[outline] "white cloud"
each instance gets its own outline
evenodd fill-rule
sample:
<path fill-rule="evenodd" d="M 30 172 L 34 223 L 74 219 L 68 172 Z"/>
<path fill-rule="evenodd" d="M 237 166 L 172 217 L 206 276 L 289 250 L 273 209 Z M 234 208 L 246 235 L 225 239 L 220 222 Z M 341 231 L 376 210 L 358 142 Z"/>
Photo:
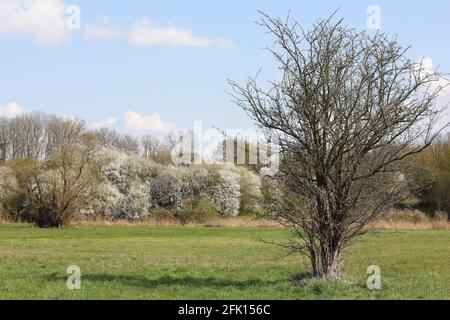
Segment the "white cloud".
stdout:
<path fill-rule="evenodd" d="M 0 0 L 0 33 L 9 34 L 11 33 L 25 35 L 34 37 L 38 43 L 45 45 L 54 45 L 62 41 L 70 38 L 71 32 L 66 24 L 66 13 L 67 5 L 61 0 Z"/>
<path fill-rule="evenodd" d="M 444 113 L 440 115 L 440 119 L 438 121 L 438 127 L 441 127 L 445 125 L 450 122 L 450 116 L 448 108 L 450 104 L 450 81 L 442 76 L 438 76 L 432 84 L 430 89 L 435 90 L 442 89 L 436 101 L 437 103 L 437 108 L 447 108 Z M 418 63 L 418 69 L 421 75 L 426 75 L 435 73 L 436 71 L 432 58 L 424 56 L 420 59 Z"/>
<path fill-rule="evenodd" d="M 91 127 L 94 129 L 105 127 L 110 127 L 114 125 L 119 119 L 120 118 L 114 117 L 109 117 L 99 122 L 92 123 L 90 126 Z"/>
<path fill-rule="evenodd" d="M 233 48 L 233 43 L 228 39 L 216 37 L 206 37 L 195 35 L 192 31 L 179 27 L 171 25 L 172 26 L 160 27 L 155 25 L 147 18 L 143 18 L 134 24 L 129 35 L 129 40 L 130 44 L 138 46 L 156 46 L 179 47 L 189 47 L 204 48 L 217 47 L 225 49 Z"/>
<path fill-rule="evenodd" d="M 130 130 L 137 131 L 151 131 L 159 133 L 166 133 L 173 129 L 173 124 L 167 122 L 163 122 L 159 114 L 157 113 L 153 113 L 149 115 L 141 115 L 133 111 L 129 111 L 125 113 L 125 128 Z"/>
<path fill-rule="evenodd" d="M 431 74 L 435 72 L 436 71 L 434 67 L 432 58 L 428 57 L 422 57 L 420 61 L 422 68 L 423 72 L 427 74 Z M 436 86 L 436 88 L 440 87 L 444 87 L 450 84 L 450 81 L 441 76 L 435 80 L 434 86 Z"/>
<path fill-rule="evenodd" d="M 450 103 L 450 81 L 442 76 L 438 75 L 431 84 L 431 89 L 433 90 L 442 89 L 437 100 L 439 106 L 445 106 Z M 423 76 L 436 73 L 436 70 L 432 58 L 428 57 L 422 57 L 419 61 L 418 65 L 418 69 L 421 75 Z"/>
<path fill-rule="evenodd" d="M 26 111 L 16 102 L 11 102 L 4 106 L 0 106 L 0 117 L 4 117 L 11 118 L 24 113 Z"/>
<path fill-rule="evenodd" d="M 85 38 L 91 40 L 96 39 L 115 40 L 120 37 L 120 31 L 118 27 L 111 21 L 109 17 L 103 16 L 98 16 L 96 23 L 87 24 L 84 28 L 84 34 Z"/>

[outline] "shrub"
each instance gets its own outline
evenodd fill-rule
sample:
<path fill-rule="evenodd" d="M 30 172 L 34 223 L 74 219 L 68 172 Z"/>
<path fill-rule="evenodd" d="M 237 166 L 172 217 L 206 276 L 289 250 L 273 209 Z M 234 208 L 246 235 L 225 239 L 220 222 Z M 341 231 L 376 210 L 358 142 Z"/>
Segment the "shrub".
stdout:
<path fill-rule="evenodd" d="M 122 218 L 133 219 L 141 219 L 146 217 L 150 215 L 151 202 L 149 195 L 149 185 L 146 183 L 137 182 L 130 185 L 126 193 L 122 196 L 118 202 L 118 217 Z"/>
<path fill-rule="evenodd" d="M 225 168 L 218 171 L 219 177 L 216 184 L 212 189 L 211 196 L 212 201 L 214 205 L 220 214 L 224 216 L 237 216 L 239 213 L 241 197 L 240 186 L 240 175 L 233 170 L 233 168 Z"/>
<path fill-rule="evenodd" d="M 99 179 L 90 162 L 96 150 L 95 144 L 89 135 L 83 133 L 83 124 L 78 122 L 61 121 L 53 124 L 55 132 L 51 153 L 45 161 L 32 160 L 14 160 L 8 164 L 18 184 L 18 193 L 21 197 L 20 202 L 16 206 L 21 209 L 17 211 L 21 218 L 25 218 L 41 227 L 58 227 L 68 222 L 70 218 L 88 206 L 92 202 Z"/>
<path fill-rule="evenodd" d="M 18 181 L 17 180 L 12 169 L 3 165 L 0 169 L 0 215 L 6 218 L 18 218 L 19 214 L 22 210 L 23 198 L 23 192 L 20 190 Z"/>
<path fill-rule="evenodd" d="M 210 185 L 209 186 L 208 171 L 204 168 L 196 166 L 188 168 L 176 168 L 182 171 L 181 178 L 181 195 L 183 199 L 188 199 L 190 198 L 198 200 L 206 196 L 207 190 L 209 189 Z"/>
<path fill-rule="evenodd" d="M 177 220 L 178 218 L 182 224 L 193 222 L 197 222 L 202 223 L 207 221 L 210 219 L 218 216 L 218 213 L 215 207 L 209 199 L 205 198 L 202 198 L 197 201 L 191 199 L 187 199 L 184 204 L 182 210 L 177 211 L 176 216 Z"/>
<path fill-rule="evenodd" d="M 35 166 L 26 176 L 22 181 L 24 185 L 22 187 L 26 192 L 24 193 L 22 206 L 21 217 L 26 219 L 40 227 L 58 227 L 67 223 L 71 217 L 85 210 L 95 198 L 96 189 L 98 185 L 95 178 L 88 172 L 82 173 L 79 177 L 74 168 L 68 172 L 62 173 L 60 168 L 50 168 L 46 167 L 46 162 Z"/>
<path fill-rule="evenodd" d="M 191 199 L 198 200 L 206 194 L 208 173 L 204 168 L 187 168 L 170 166 L 161 170 L 151 182 L 150 186 L 152 202 L 161 207 L 177 209 L 182 209 L 186 199 Z"/>
<path fill-rule="evenodd" d="M 115 150 L 103 149 L 97 156 L 94 161 L 96 166 L 104 177 L 122 192 L 125 193 L 131 184 L 135 183 L 137 181 L 143 181 L 147 182 L 153 179 L 161 168 L 161 166 L 155 164 L 148 159 L 143 158 L 136 155 L 131 155 Z"/>
<path fill-rule="evenodd" d="M 158 221 L 161 221 L 174 220 L 175 218 L 173 211 L 171 211 L 167 209 L 159 207 L 155 207 L 151 209 L 151 217 Z"/>
<path fill-rule="evenodd" d="M 260 204 L 262 200 L 262 194 L 261 190 L 262 184 L 261 177 L 257 174 L 252 171 L 250 171 L 243 167 L 238 167 L 237 171 L 240 175 L 240 191 L 241 195 L 240 208 L 240 214 L 260 214 L 262 209 Z"/>
<path fill-rule="evenodd" d="M 131 155 L 115 150 L 103 149 L 98 155 L 95 160 L 95 164 L 98 168 L 105 181 L 102 185 L 104 193 L 100 192 L 96 199 L 97 204 L 93 209 L 94 214 L 104 214 L 107 218 L 118 219 L 124 218 L 129 219 L 141 219 L 149 216 L 152 205 L 150 187 L 151 181 L 156 176 L 160 166 L 156 165 L 149 160 L 135 155 Z"/>
<path fill-rule="evenodd" d="M 116 187 L 108 181 L 105 180 L 101 183 L 99 183 L 96 189 L 92 200 L 88 205 L 88 206 L 80 210 L 80 214 L 84 215 L 89 217 L 102 216 L 109 218 L 119 218 L 119 209 L 118 211 L 119 204 L 123 197 L 117 187 Z"/>
<path fill-rule="evenodd" d="M 166 168 L 160 171 L 155 178 L 151 183 L 150 187 L 151 193 L 151 198 L 155 203 L 157 205 L 161 207 L 171 208 L 175 208 L 180 207 L 182 202 L 181 185 L 181 179 L 176 168 L 172 167 L 173 168 Z"/>

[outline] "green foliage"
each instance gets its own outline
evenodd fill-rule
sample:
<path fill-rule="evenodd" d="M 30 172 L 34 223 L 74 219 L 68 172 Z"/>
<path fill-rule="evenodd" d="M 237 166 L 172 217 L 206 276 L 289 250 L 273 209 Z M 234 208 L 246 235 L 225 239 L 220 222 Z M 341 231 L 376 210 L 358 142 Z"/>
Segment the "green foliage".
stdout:
<path fill-rule="evenodd" d="M 416 160 L 422 169 L 415 173 L 411 173 L 419 182 L 427 186 L 418 195 L 422 207 L 433 214 L 439 211 L 444 211 L 448 213 L 450 218 L 450 134 L 445 138 L 441 137 L 435 141 L 435 143 L 416 157 Z"/>
<path fill-rule="evenodd" d="M 218 217 L 218 212 L 215 207 L 209 199 L 205 198 L 202 198 L 196 201 L 192 199 L 186 200 L 184 204 L 183 209 L 179 210 L 175 215 L 177 219 L 179 219 L 182 224 L 193 222 L 203 223 L 210 219 Z"/>
<path fill-rule="evenodd" d="M 1 210 L 5 218 L 15 221 L 31 221 L 31 217 L 27 209 L 25 182 L 32 169 L 36 166 L 36 160 L 18 158 L 7 162 L 4 167 L 1 167 L 0 172 L 1 185 L 0 189 L 2 190 L 0 200 L 0 204 Z"/>

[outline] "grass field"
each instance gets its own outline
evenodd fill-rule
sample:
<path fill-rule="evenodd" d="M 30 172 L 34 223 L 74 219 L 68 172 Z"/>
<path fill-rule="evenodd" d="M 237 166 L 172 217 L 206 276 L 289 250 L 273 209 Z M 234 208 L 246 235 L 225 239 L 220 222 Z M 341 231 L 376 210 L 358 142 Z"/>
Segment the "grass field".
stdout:
<path fill-rule="evenodd" d="M 261 239 L 273 241 L 286 239 L 287 234 L 282 228 L 233 228 L 177 227 L 154 228 L 133 226 L 82 226 L 71 228 L 44 230 L 20 224 L 0 224 L 0 299 L 224 299 L 440 299 L 450 299 L 450 230 L 387 230 L 360 238 L 345 251 L 344 271 L 349 280 L 330 283 L 311 281 L 304 284 L 286 280 L 298 271 L 299 266 L 306 270 L 307 264 L 296 256 L 284 256 L 278 247 L 259 241 Z M 382 290 L 372 292 L 365 288 L 367 266 L 374 264 L 380 266 L 382 274 Z M 66 286 L 66 270 L 69 265 L 78 265 L 81 269 L 81 290 L 68 290 Z"/>

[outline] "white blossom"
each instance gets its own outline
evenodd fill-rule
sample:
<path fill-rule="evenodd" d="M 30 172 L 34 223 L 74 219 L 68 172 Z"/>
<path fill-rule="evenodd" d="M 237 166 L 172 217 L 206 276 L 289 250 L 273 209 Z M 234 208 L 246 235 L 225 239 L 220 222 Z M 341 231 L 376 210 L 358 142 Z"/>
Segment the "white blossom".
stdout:
<path fill-rule="evenodd" d="M 18 187 L 18 183 L 11 169 L 7 167 L 2 166 L 1 168 L 0 166 L 0 199 L 3 198 L 8 197 L 15 193 L 17 191 Z"/>
<path fill-rule="evenodd" d="M 212 200 L 217 209 L 222 215 L 227 216 L 236 216 L 239 214 L 241 193 L 240 190 L 240 175 L 231 168 L 225 168 L 218 171 L 220 176 L 219 180 L 212 190 Z"/>

